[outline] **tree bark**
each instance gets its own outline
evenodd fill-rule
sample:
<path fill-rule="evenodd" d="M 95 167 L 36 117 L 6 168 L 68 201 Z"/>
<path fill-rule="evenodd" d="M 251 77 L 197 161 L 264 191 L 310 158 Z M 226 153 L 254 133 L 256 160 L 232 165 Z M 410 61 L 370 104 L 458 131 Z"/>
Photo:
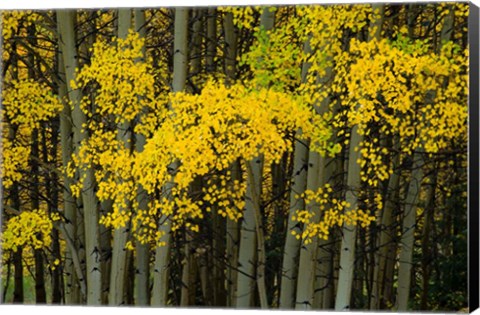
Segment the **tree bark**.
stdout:
<path fill-rule="evenodd" d="M 429 176 L 429 180 L 428 189 L 426 195 L 426 199 L 427 203 L 424 212 L 424 218 L 422 236 L 422 258 L 421 262 L 422 274 L 422 289 L 420 301 L 420 310 L 427 310 L 428 308 L 429 285 L 430 279 L 430 266 L 432 258 L 431 249 L 430 250 L 431 245 L 430 232 L 433 221 L 434 216 L 435 204 L 435 193 L 437 182 L 437 174 L 435 169 L 434 173 Z"/>
<path fill-rule="evenodd" d="M 263 170 L 263 156 L 259 156 L 251 160 L 246 162 L 247 174 L 247 189 L 245 198 L 246 202 L 244 213 L 240 238 L 239 261 L 239 272 L 237 280 L 236 308 L 247 308 L 253 305 L 255 283 L 257 284 L 260 303 L 261 308 L 267 308 L 268 304 L 264 277 L 266 257 L 262 223 L 260 217 L 260 211 L 261 193 Z M 274 25 L 275 13 L 270 7 L 265 7 L 262 12 L 260 19 L 260 26 L 264 31 L 268 31 L 272 29 Z M 259 256 L 255 260 L 255 248 Z"/>
<path fill-rule="evenodd" d="M 335 311 L 346 310 L 350 308 L 350 304 L 353 281 L 353 277 L 355 258 L 356 226 L 347 226 L 345 223 L 342 229 L 343 234 L 342 238 L 339 271 L 339 275 L 335 305 Z M 350 205 L 344 210 L 347 212 L 356 209 L 358 202 L 357 194 L 360 187 L 360 168 L 356 161 L 360 158 L 360 144 L 363 140 L 363 136 L 358 133 L 358 127 L 356 124 L 351 131 L 351 136 L 349 150 L 347 185 L 348 189 L 346 193 L 346 202 Z M 384 10 L 384 5 L 380 4 L 372 4 L 372 10 L 379 10 L 380 18 L 371 22 L 368 40 L 378 39 L 380 35 L 383 22 Z"/>
<path fill-rule="evenodd" d="M 395 235 L 394 227 L 392 227 L 393 219 L 393 212 L 396 205 L 395 201 L 398 196 L 398 189 L 401 175 L 395 172 L 390 176 L 386 194 L 384 198 L 385 202 L 381 217 L 379 218 L 378 227 L 380 228 L 378 246 L 375 256 L 375 263 L 372 296 L 371 298 L 370 309 L 380 309 L 384 308 L 386 304 L 385 297 L 385 290 L 387 279 L 387 262 L 389 258 L 393 260 L 391 247 L 395 245 L 393 235 Z M 399 155 L 397 155 L 393 164 L 393 168 L 398 167 L 399 161 Z"/>
<path fill-rule="evenodd" d="M 316 263 L 317 243 L 312 241 L 313 242 L 306 244 L 302 244 L 300 250 L 300 258 L 298 270 L 298 275 L 296 293 L 296 297 L 295 310 L 312 310 L 314 290 L 314 284 L 316 273 L 315 269 Z M 307 180 L 307 190 L 315 191 L 324 184 L 320 179 L 320 169 L 326 165 L 321 164 L 321 158 L 319 153 L 310 150 L 309 154 Z M 306 206 L 306 210 L 316 213 L 312 218 L 312 222 L 318 222 L 320 218 L 320 214 L 316 203 L 313 202 Z"/>
<path fill-rule="evenodd" d="M 255 257 L 257 237 L 256 232 L 255 206 L 254 202 L 258 200 L 251 195 L 254 193 L 260 196 L 261 190 L 261 183 L 263 163 L 263 157 L 258 157 L 246 163 L 251 163 L 251 173 L 247 178 L 246 204 L 242 219 L 242 223 L 240 233 L 240 242 L 238 264 L 238 271 L 236 289 L 236 295 L 235 304 L 236 308 L 243 309 L 249 308 L 253 305 L 253 301 L 255 289 L 255 277 L 256 261 Z"/>
<path fill-rule="evenodd" d="M 353 280 L 353 274 L 355 255 L 356 226 L 349 226 L 345 224 L 342 229 L 343 232 L 339 268 L 339 277 L 335 305 L 335 311 L 348 310 L 350 307 L 350 302 Z M 361 142 L 363 137 L 357 132 L 358 126 L 354 126 L 351 132 L 350 149 L 348 167 L 348 172 L 347 185 L 349 189 L 346 193 L 346 202 L 351 205 L 346 210 L 347 212 L 356 209 L 357 203 L 357 193 L 351 190 L 360 188 L 360 168 L 356 161 L 360 157 L 359 150 L 355 151 L 355 148 L 358 148 Z"/>
<path fill-rule="evenodd" d="M 101 288 L 102 278 L 99 254 L 99 224 L 98 211 L 97 207 L 98 203 L 94 190 L 95 184 L 95 180 L 93 169 L 79 170 L 79 178 L 84 178 L 84 187 L 81 194 L 83 205 L 85 237 L 86 267 L 87 289 L 87 305 L 101 305 Z M 86 115 L 82 111 L 80 104 L 81 95 L 79 90 L 72 89 L 71 83 L 75 78 L 75 69 L 78 68 L 78 59 L 76 49 L 76 37 L 74 25 L 75 12 L 66 10 L 58 10 L 57 15 L 60 33 L 60 42 L 63 55 L 65 70 L 69 93 L 69 98 L 73 106 L 72 114 L 74 150 L 77 154 L 82 141 L 88 138 L 88 133 L 82 128 L 87 122 Z"/>
<path fill-rule="evenodd" d="M 240 230 L 239 226 L 240 226 L 239 222 L 231 220 L 227 220 L 226 233 L 226 258 L 228 265 L 226 275 L 227 287 L 227 297 L 226 306 L 235 306 L 236 287 L 238 276 L 237 268 L 238 264 L 239 246 L 240 238 L 239 234 Z M 240 163 L 241 162 L 237 161 L 231 166 L 232 172 L 232 180 L 242 181 L 242 177 Z"/>
<path fill-rule="evenodd" d="M 126 305 L 126 298 L 125 285 L 127 277 L 127 253 L 126 244 L 129 237 L 130 223 L 127 223 L 125 227 L 116 228 L 113 233 L 112 258 L 110 274 L 109 297 L 109 305 L 113 306 Z M 118 9 L 118 37 L 121 39 L 126 39 L 132 23 L 132 9 Z M 131 152 L 132 146 L 132 139 L 131 126 L 130 122 L 123 121 L 119 123 L 117 127 L 117 139 L 125 145 L 122 149 Z M 119 208 L 119 211 L 123 213 L 131 211 L 131 201 L 127 200 L 116 200 L 120 204 L 113 206 Z M 120 205 L 126 203 L 126 208 Z M 122 179 L 117 180 L 122 182 Z"/>
<path fill-rule="evenodd" d="M 411 285 L 411 275 L 414 240 L 414 234 L 416 223 L 416 213 L 423 176 L 423 171 L 421 163 L 421 158 L 417 153 L 412 155 L 413 165 L 410 179 L 405 201 L 405 205 L 403 217 L 402 234 L 400 245 L 398 279 L 398 285 L 396 303 L 396 310 L 401 311 L 407 311 Z"/>
<path fill-rule="evenodd" d="M 207 25 L 206 32 L 207 35 L 206 40 L 206 51 L 205 62 L 207 73 L 214 73 L 216 69 L 215 68 L 215 62 L 214 62 L 216 54 L 217 42 L 216 18 L 217 14 L 215 8 L 207 8 L 206 27 Z"/>
<path fill-rule="evenodd" d="M 301 239 L 297 239 L 292 233 L 301 234 L 302 228 L 299 224 L 293 220 L 297 211 L 305 209 L 305 203 L 303 198 L 299 198 L 305 191 L 307 187 L 307 174 L 309 166 L 309 155 L 308 144 L 298 140 L 302 133 L 301 128 L 295 132 L 297 140 L 295 142 L 293 162 L 293 170 L 289 200 L 290 207 L 287 226 L 287 231 L 285 243 L 282 267 L 283 274 L 280 295 L 280 308 L 285 309 L 290 309 L 296 307 L 296 293 L 297 277 L 299 265 L 299 259 L 301 243 Z M 309 69 L 311 65 L 310 63 L 305 63 L 302 68 L 302 81 L 305 81 Z M 304 51 L 311 54 L 311 47 L 307 41 L 304 45 Z"/>
<path fill-rule="evenodd" d="M 143 244 L 136 240 L 135 245 L 136 252 L 135 259 L 135 266 L 136 270 L 135 275 L 135 287 L 136 305 L 141 306 L 145 306 L 149 305 L 150 297 L 149 281 L 150 279 L 150 248 L 149 244 Z M 146 38 L 146 28 L 145 9 L 134 9 L 134 17 L 135 29 L 142 38 Z M 137 189 L 137 196 L 138 208 L 145 211 L 148 207 L 148 197 L 146 191 L 139 185 Z M 135 148 L 137 152 L 142 152 L 146 143 L 146 140 L 144 136 L 140 134 L 135 134 Z M 143 63 L 146 55 L 145 45 L 142 49 L 142 57 L 139 61 Z"/>
<path fill-rule="evenodd" d="M 193 22 L 191 38 L 190 61 L 190 66 L 191 64 L 190 71 L 191 75 L 196 76 L 201 72 L 202 58 L 202 27 L 204 16 L 205 9 L 201 8 L 197 8 L 192 10 Z"/>
<path fill-rule="evenodd" d="M 225 41 L 224 53 L 225 57 L 224 62 L 224 71 L 226 75 L 227 79 L 227 84 L 232 83 L 236 78 L 236 68 L 237 46 L 237 36 L 233 20 L 233 13 L 226 13 L 223 21 Z"/>
<path fill-rule="evenodd" d="M 59 80 L 58 93 L 59 97 L 62 101 L 63 105 L 62 111 L 60 115 L 60 139 L 62 166 L 65 168 L 71 160 L 73 152 L 72 141 L 72 124 L 70 119 L 71 115 L 71 108 L 66 99 L 68 93 L 64 70 L 65 68 L 61 48 L 58 49 L 58 68 Z M 63 204 L 65 220 L 65 230 L 69 238 L 76 239 L 76 199 L 72 196 L 70 188 L 73 183 L 72 179 L 66 175 L 62 175 L 63 184 Z M 73 305 L 80 303 L 80 297 L 74 295 L 73 287 L 75 284 L 75 273 L 74 264 L 72 258 L 72 249 L 67 246 L 65 260 L 65 277 L 66 285 L 65 300 L 66 304 Z M 58 27 L 57 32 L 60 33 L 60 24 L 56 23 Z M 64 236 L 64 239 L 68 238 Z"/>
<path fill-rule="evenodd" d="M 174 50 L 173 61 L 174 67 L 172 87 L 173 92 L 181 91 L 185 89 L 188 67 L 188 32 L 189 8 L 177 7 L 175 11 L 174 40 Z M 164 306 L 167 304 L 168 290 L 168 271 L 169 267 L 168 262 L 171 237 L 170 233 L 171 225 L 169 218 L 162 217 L 160 224 L 160 232 L 165 234 L 163 238 L 165 245 L 156 249 L 155 258 L 152 301 L 152 306 Z M 171 181 L 164 186 L 164 193 L 170 192 L 174 186 L 174 176 L 173 174 Z M 171 166 L 175 173 L 178 163 Z M 170 199 L 172 196 L 168 196 Z"/>

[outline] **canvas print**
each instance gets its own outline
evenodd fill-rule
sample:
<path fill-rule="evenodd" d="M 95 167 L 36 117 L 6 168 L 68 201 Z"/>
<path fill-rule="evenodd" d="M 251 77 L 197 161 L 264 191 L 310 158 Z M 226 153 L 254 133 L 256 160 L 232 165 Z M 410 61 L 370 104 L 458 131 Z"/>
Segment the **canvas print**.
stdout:
<path fill-rule="evenodd" d="M 117 8 L 62 10 L 3 10 L 2 15 L 2 152 L 1 303 L 10 304 L 86 305 L 90 306 L 197 307 L 237 309 L 404 311 L 468 312 L 467 174 L 469 41 L 468 30 L 469 3 L 437 2 L 431 3 L 318 4 L 314 5 Z"/>

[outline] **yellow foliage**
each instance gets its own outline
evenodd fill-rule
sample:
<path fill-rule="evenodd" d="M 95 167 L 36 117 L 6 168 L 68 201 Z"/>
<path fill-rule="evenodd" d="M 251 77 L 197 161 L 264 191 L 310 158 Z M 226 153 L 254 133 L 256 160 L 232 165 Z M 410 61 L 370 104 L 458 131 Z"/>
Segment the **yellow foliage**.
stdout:
<path fill-rule="evenodd" d="M 19 247 L 29 246 L 35 249 L 48 248 L 51 244 L 51 233 L 53 226 L 53 219 L 43 210 L 25 211 L 7 221 L 5 229 L 2 235 L 2 247 L 6 250 L 10 250 L 17 251 L 18 246 Z"/>
<path fill-rule="evenodd" d="M 310 243 L 314 237 L 319 237 L 327 240 L 330 233 L 330 229 L 335 226 L 341 227 L 345 224 L 350 225 L 359 225 L 364 228 L 374 221 L 375 217 L 361 209 L 345 210 L 351 206 L 346 201 L 337 199 L 332 197 L 333 188 L 328 183 L 316 191 L 306 190 L 299 198 L 304 198 L 307 210 L 298 210 L 293 220 L 304 224 L 304 228 L 301 234 L 294 231 L 291 232 L 299 239 L 301 238 L 306 244 Z M 320 212 L 321 219 L 317 221 L 312 220 L 317 212 Z"/>
<path fill-rule="evenodd" d="M 24 80 L 20 81 L 11 81 L 9 85 L 2 92 L 2 100 L 4 108 L 4 114 L 8 122 L 13 125 L 24 125 L 32 130 L 39 127 L 41 122 L 53 117 L 59 113 L 63 106 L 57 96 L 53 95 L 47 85 L 30 80 Z"/>
<path fill-rule="evenodd" d="M 12 186 L 14 182 L 17 182 L 21 180 L 22 176 L 21 170 L 27 170 L 29 163 L 30 148 L 28 147 L 14 145 L 9 141 L 5 138 L 2 138 L 2 145 L 3 143 L 2 150 L 3 157 L 1 160 L 0 175 L 2 178 L 3 184 L 6 189 Z"/>

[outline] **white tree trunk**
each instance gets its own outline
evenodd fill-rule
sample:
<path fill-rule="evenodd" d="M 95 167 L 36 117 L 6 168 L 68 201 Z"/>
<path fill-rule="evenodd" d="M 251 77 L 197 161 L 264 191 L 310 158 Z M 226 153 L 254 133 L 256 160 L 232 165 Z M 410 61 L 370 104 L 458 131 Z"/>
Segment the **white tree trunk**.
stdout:
<path fill-rule="evenodd" d="M 171 222 L 168 218 L 162 217 L 164 218 L 160 219 L 161 223 L 159 230 L 161 233 L 165 233 L 161 240 L 161 241 L 165 242 L 165 245 L 157 247 L 155 251 L 155 260 L 153 270 L 153 286 L 151 304 L 153 306 L 167 306 L 168 298 L 168 283 L 169 269 L 168 262 L 170 254 L 170 247 L 171 237 L 170 232 L 171 226 Z"/>
<path fill-rule="evenodd" d="M 262 177 L 263 161 L 263 157 L 258 157 L 249 162 L 252 172 L 252 176 L 247 176 L 247 185 L 245 209 L 243 214 L 240 235 L 240 243 L 238 263 L 238 270 L 236 290 L 236 297 L 235 306 L 240 309 L 245 309 L 251 307 L 255 290 L 256 250 L 257 235 L 256 230 L 255 207 L 258 206 L 254 204 L 256 198 L 251 194 L 255 193 L 259 197 L 261 193 Z"/>
<path fill-rule="evenodd" d="M 174 40 L 174 58 L 173 63 L 174 67 L 172 87 L 173 92 L 183 91 L 186 83 L 188 60 L 188 32 L 189 8 L 179 7 L 175 9 Z M 168 294 L 168 261 L 171 243 L 171 223 L 169 218 L 162 217 L 160 224 L 160 232 L 165 234 L 163 238 L 164 246 L 156 248 L 153 283 L 152 306 L 166 306 Z M 162 188 L 165 194 L 169 193 L 174 188 L 174 174 L 170 181 Z M 176 170 L 179 164 L 173 162 L 172 169 Z M 173 198 L 169 194 L 167 198 Z"/>
<path fill-rule="evenodd" d="M 350 302 L 353 278 L 355 251 L 356 227 L 344 225 L 342 229 L 343 234 L 342 238 L 339 271 L 339 277 L 335 305 L 335 311 L 349 310 L 350 306 Z M 351 189 L 358 189 L 360 185 L 360 168 L 357 162 L 360 150 L 355 151 L 355 148 L 358 148 L 363 137 L 357 133 L 358 126 L 356 126 L 351 130 L 351 135 L 349 155 L 348 172 L 347 185 L 349 189 L 346 194 L 346 202 L 351 205 L 345 211 L 350 211 L 355 209 L 357 205 L 357 199 L 356 194 Z"/>
<path fill-rule="evenodd" d="M 83 204 L 85 236 L 87 292 L 87 305 L 101 305 L 101 274 L 99 246 L 99 221 L 97 205 L 98 201 L 94 192 L 95 181 L 93 169 L 86 170 L 79 170 L 79 178 L 84 177 L 84 188 L 81 193 Z M 75 13 L 67 10 L 58 10 L 57 16 L 60 32 L 60 41 L 69 93 L 69 98 L 73 105 L 72 116 L 74 140 L 74 151 L 78 152 L 80 144 L 82 141 L 88 138 L 88 133 L 81 128 L 87 121 L 85 113 L 83 113 L 80 107 L 80 91 L 72 89 L 71 83 L 75 78 L 75 69 L 78 67 L 76 47 L 76 36 L 74 27 Z"/>
<path fill-rule="evenodd" d="M 66 167 L 71 160 L 73 151 L 72 142 L 72 124 L 70 120 L 71 116 L 71 109 L 68 103 L 63 102 L 63 108 L 60 117 L 60 141 L 62 157 L 62 166 Z M 72 179 L 68 176 L 64 175 L 62 178 L 64 183 L 63 196 L 63 204 L 66 221 L 64 232 L 69 236 L 64 235 L 64 239 L 68 238 L 73 239 L 76 237 L 76 199 L 72 196 L 70 188 L 73 183 Z M 75 278 L 74 264 L 72 255 L 76 248 L 67 246 L 65 262 L 66 263 L 65 270 L 67 275 L 65 279 L 67 283 L 65 295 L 65 300 L 66 304 L 76 304 L 80 302 L 77 299 L 73 297 L 72 288 L 74 284 Z M 63 73 L 64 69 L 65 69 L 61 51 L 59 51 L 58 63 L 59 73 L 62 79 L 59 82 L 58 92 L 60 100 L 65 100 L 67 95 L 67 88 L 65 75 Z M 60 33 L 60 29 L 56 30 Z"/>
<path fill-rule="evenodd" d="M 301 239 L 297 239 L 292 233 L 294 230 L 297 234 L 301 234 L 301 227 L 293 219 L 297 210 L 305 209 L 304 198 L 296 198 L 306 190 L 308 161 L 308 149 L 307 144 L 299 141 L 295 141 L 293 173 L 290 195 L 290 206 L 284 251 L 282 269 L 282 275 L 280 297 L 280 309 L 290 309 L 295 307 L 295 292 L 298 269 L 298 261 Z M 298 130 L 296 134 L 299 136 L 302 130 Z"/>
<path fill-rule="evenodd" d="M 316 256 L 317 250 L 316 245 L 316 240 L 308 244 L 301 245 L 297 284 L 295 309 L 300 310 L 308 310 L 312 309 L 314 289 L 314 282 L 316 273 L 315 269 L 316 265 Z M 321 158 L 319 153 L 311 151 L 309 154 L 307 180 L 307 190 L 316 191 L 321 185 L 320 174 L 321 168 L 325 166 L 321 164 Z M 313 223 L 320 220 L 320 214 L 316 203 L 313 202 L 306 206 L 306 210 L 315 212 L 315 214 L 312 218 Z"/>
<path fill-rule="evenodd" d="M 335 311 L 347 310 L 350 309 L 350 304 L 354 270 L 355 254 L 356 226 L 348 226 L 344 224 L 342 230 L 343 234 L 342 238 L 339 271 L 339 275 L 335 305 Z M 350 211 L 356 209 L 358 201 L 357 194 L 352 190 L 358 190 L 360 186 L 360 167 L 357 162 L 360 157 L 360 144 L 363 140 L 363 136 L 357 133 L 358 126 L 352 127 L 349 151 L 348 171 L 347 180 L 347 185 L 349 189 L 346 194 L 346 202 L 350 205 L 345 211 Z M 384 11 L 384 5 L 380 4 L 372 4 L 372 10 L 379 10 L 380 18 L 371 23 L 369 35 L 368 41 L 380 37 L 383 21 Z"/>
<path fill-rule="evenodd" d="M 111 267 L 109 293 L 109 304 L 113 306 L 124 305 L 126 304 L 125 295 L 125 282 L 128 275 L 127 270 L 127 255 L 126 244 L 129 237 L 130 224 L 128 222 L 127 225 L 123 227 L 115 229 L 113 233 L 112 260 Z M 131 26 L 132 14 L 131 9 L 118 9 L 118 38 L 125 39 Z M 131 150 L 132 143 L 131 140 L 132 135 L 130 129 L 130 122 L 120 122 L 117 128 L 117 137 L 124 145 L 126 150 Z M 120 211 L 123 212 L 131 211 L 131 202 L 127 200 L 126 203 L 126 208 L 121 207 Z M 122 181 L 122 179 L 118 179 L 118 181 Z M 117 202 L 123 203 L 121 200 Z"/>
<path fill-rule="evenodd" d="M 407 311 L 410 292 L 412 260 L 414 243 L 414 234 L 416 223 L 416 215 L 417 205 L 421 188 L 421 184 L 423 177 L 423 172 L 420 161 L 421 157 L 414 153 L 412 159 L 414 158 L 411 176 L 406 196 L 402 228 L 402 236 L 400 242 L 399 264 L 397 296 L 396 301 L 396 311 Z"/>

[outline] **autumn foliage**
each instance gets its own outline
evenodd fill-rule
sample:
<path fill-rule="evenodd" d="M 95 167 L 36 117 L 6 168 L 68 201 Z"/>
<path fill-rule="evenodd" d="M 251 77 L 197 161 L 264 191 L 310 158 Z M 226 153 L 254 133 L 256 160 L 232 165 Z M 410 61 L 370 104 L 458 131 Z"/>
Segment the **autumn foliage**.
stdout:
<path fill-rule="evenodd" d="M 36 303 L 106 304 L 233 306 L 309 309 L 331 309 L 458 310 L 467 306 L 466 284 L 455 282 L 454 264 L 466 282 L 466 190 L 468 66 L 468 45 L 466 34 L 468 4 L 328 5 L 269 7 L 186 8 L 189 19 L 179 22 L 177 9 L 74 11 L 71 15 L 50 11 L 3 12 L 2 169 L 4 219 L 2 229 L 2 297 L 4 302 L 27 302 L 21 284 L 34 269 Z M 313 275 L 307 284 L 295 283 L 301 273 Z M 50 281 L 47 299 L 38 299 L 46 281 Z M 88 214 L 93 212 L 98 220 L 87 227 Z M 112 291 L 119 276 L 124 285 Z M 292 261 L 295 267 L 285 270 L 287 261 Z M 251 254 L 247 267 L 240 262 Z M 409 278 L 405 286 L 398 279 Z M 67 33 L 75 41 L 64 40 Z M 355 274 L 344 274 L 349 267 Z"/>

